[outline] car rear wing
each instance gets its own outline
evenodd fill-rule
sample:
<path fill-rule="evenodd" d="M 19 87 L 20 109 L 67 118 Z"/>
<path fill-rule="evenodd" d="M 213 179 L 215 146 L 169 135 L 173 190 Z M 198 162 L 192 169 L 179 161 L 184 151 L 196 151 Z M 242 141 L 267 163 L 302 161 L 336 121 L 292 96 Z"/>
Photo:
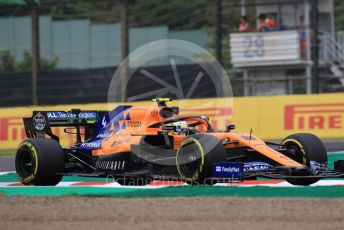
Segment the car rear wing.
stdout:
<path fill-rule="evenodd" d="M 80 127 L 85 127 L 85 133 L 90 129 L 95 128 L 96 123 L 99 118 L 103 116 L 107 111 L 84 110 L 77 109 L 73 109 L 70 111 L 33 111 L 32 117 L 28 118 L 23 118 L 26 136 L 29 138 L 38 138 L 36 137 L 44 138 L 46 134 L 55 140 L 59 141 L 59 137 L 52 133 L 51 127 L 72 127 L 76 128 L 77 143 L 81 143 L 81 138 Z"/>

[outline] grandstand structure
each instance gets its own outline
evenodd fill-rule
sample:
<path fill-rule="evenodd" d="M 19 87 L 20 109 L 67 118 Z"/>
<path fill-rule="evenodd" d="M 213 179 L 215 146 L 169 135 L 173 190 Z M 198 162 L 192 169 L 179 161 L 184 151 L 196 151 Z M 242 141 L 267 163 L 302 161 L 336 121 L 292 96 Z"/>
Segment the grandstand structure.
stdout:
<path fill-rule="evenodd" d="M 238 71 L 242 72 L 244 83 L 244 95 L 267 95 L 301 93 L 315 93 L 324 91 L 321 81 L 323 76 L 335 83 L 332 85 L 327 83 L 326 87 L 334 87 L 334 91 L 338 90 L 342 91 L 344 87 L 344 31 L 335 31 L 333 0 L 320 0 L 316 1 L 300 0 L 290 1 L 268 0 L 256 0 L 254 5 L 248 5 L 246 0 L 241 0 L 241 13 L 246 16 L 247 7 L 255 7 L 256 18 L 263 13 L 277 22 L 277 27 L 272 31 L 262 32 L 239 33 L 235 32 L 230 34 L 230 45 L 231 61 L 234 68 Z"/>

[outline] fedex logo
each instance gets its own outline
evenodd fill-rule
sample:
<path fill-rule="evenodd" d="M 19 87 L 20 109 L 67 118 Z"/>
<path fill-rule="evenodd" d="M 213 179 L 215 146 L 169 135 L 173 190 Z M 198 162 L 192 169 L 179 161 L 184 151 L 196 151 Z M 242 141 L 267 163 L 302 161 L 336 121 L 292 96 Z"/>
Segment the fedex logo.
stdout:
<path fill-rule="evenodd" d="M 240 172 L 240 168 L 238 167 L 226 167 L 216 166 L 216 172 L 234 172 L 238 173 Z"/>
<path fill-rule="evenodd" d="M 243 163 L 239 162 L 221 162 L 213 164 L 213 175 L 214 177 L 223 178 L 240 179 L 242 178 L 243 170 Z"/>
<path fill-rule="evenodd" d="M 344 120 L 344 103 L 336 103 L 322 104 L 306 104 L 290 105 L 286 105 L 284 109 L 284 127 L 286 130 L 299 129 L 299 130 L 306 129 L 316 130 L 331 129 L 342 129 Z"/>

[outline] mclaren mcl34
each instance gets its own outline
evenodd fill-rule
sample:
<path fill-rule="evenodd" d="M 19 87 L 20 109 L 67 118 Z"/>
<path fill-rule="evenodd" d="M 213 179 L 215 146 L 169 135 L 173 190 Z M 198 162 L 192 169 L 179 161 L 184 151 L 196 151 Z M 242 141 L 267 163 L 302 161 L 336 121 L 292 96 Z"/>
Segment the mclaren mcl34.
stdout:
<path fill-rule="evenodd" d="M 83 111 L 79 109 L 73 109 L 69 111 L 34 111 L 32 117 L 23 119 L 27 138 L 18 147 L 15 161 L 16 171 L 20 181 L 26 185 L 57 185 L 65 175 L 73 175 L 95 177 L 111 177 L 119 183 L 125 185 L 143 185 L 152 180 L 178 180 L 193 184 L 212 184 L 223 181 L 240 181 L 249 179 L 266 178 L 283 179 L 294 185 L 310 185 L 323 178 L 344 178 L 344 160 L 335 161 L 335 168 L 330 170 L 327 166 L 327 153 L 322 142 L 317 136 L 307 133 L 299 133 L 288 136 L 280 143 L 274 143 L 266 142 L 249 133 L 238 133 L 234 132 L 235 125 L 229 125 L 225 131 L 218 131 L 213 129 L 209 122 L 209 118 L 203 115 L 195 116 L 179 116 L 179 107 L 173 107 L 166 105 L 171 99 L 165 98 L 153 99 L 155 103 L 150 106 L 139 106 L 121 105 L 110 111 Z M 75 134 L 75 144 L 70 147 L 61 147 L 58 136 L 53 133 L 53 127 L 63 127 L 65 132 Z"/>

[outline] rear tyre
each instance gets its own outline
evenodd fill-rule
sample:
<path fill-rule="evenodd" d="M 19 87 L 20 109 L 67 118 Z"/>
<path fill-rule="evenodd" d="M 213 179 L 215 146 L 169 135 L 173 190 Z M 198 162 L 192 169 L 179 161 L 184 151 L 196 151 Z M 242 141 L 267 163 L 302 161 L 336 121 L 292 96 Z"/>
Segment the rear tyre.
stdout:
<path fill-rule="evenodd" d="M 213 163 L 217 163 L 226 159 L 225 150 L 219 139 L 215 137 L 210 135 L 195 134 L 189 136 L 181 143 L 179 148 L 177 152 L 176 161 L 176 165 L 179 176 L 182 180 L 190 184 L 211 184 L 216 183 L 216 180 L 211 179 L 212 175 L 212 167 Z"/>
<path fill-rule="evenodd" d="M 59 175 L 56 173 L 62 173 L 64 170 L 64 155 L 63 150 L 59 143 L 54 140 L 50 139 L 38 138 L 34 138 L 25 140 L 20 144 L 17 150 L 15 161 L 16 172 L 19 179 L 23 184 L 28 185 L 50 186 L 58 184 L 62 179 L 63 175 Z"/>
<path fill-rule="evenodd" d="M 282 141 L 282 145 L 288 149 L 288 156 L 292 159 L 305 166 L 310 167 L 310 162 L 313 161 L 327 165 L 327 153 L 325 148 L 321 140 L 316 136 L 312 134 L 306 133 L 298 133 L 289 136 Z M 320 180 L 318 179 L 294 179 L 292 180 L 286 180 L 290 183 L 296 185 L 304 185 L 304 186 L 312 184 Z"/>

